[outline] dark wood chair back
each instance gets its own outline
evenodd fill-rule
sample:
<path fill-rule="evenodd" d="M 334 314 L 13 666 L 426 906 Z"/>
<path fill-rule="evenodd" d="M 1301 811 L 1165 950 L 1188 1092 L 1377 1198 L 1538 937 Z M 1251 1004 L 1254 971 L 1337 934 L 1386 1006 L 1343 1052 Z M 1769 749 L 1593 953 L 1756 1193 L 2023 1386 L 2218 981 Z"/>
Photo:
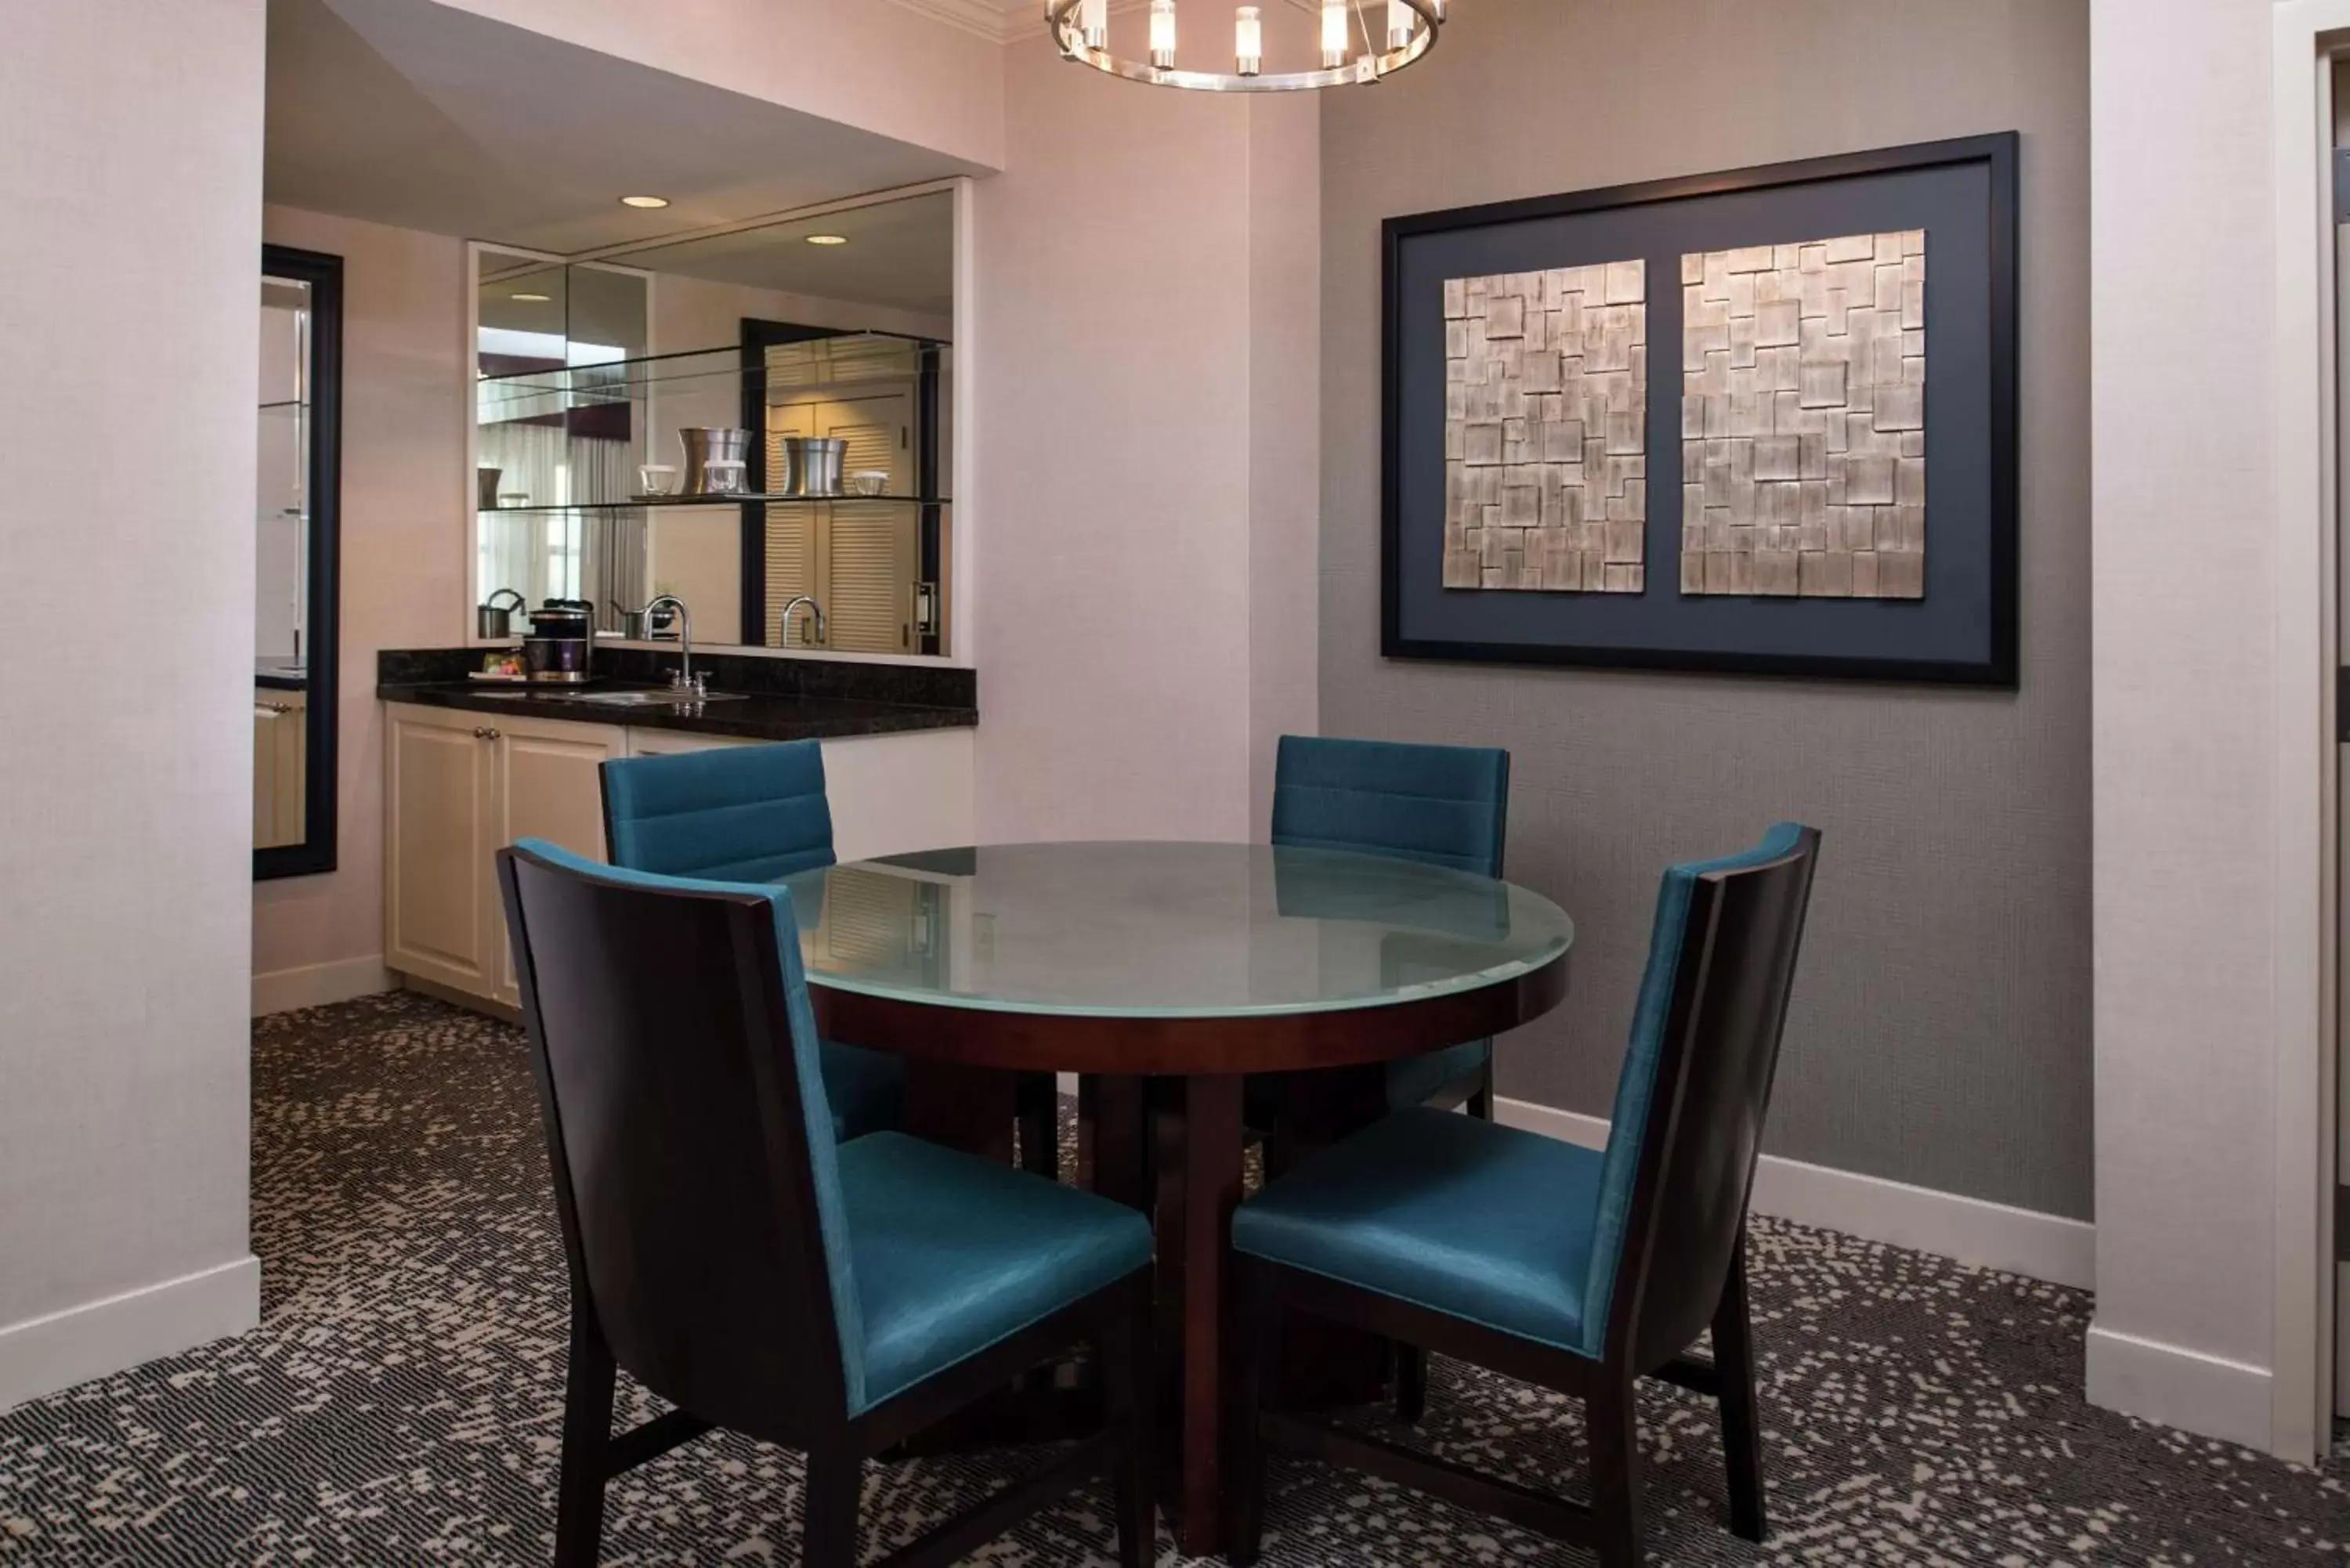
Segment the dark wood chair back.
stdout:
<path fill-rule="evenodd" d="M 1786 825 L 1756 854 L 1724 868 L 1697 870 L 1674 964 L 1669 999 L 1638 1144 L 1619 1271 L 1606 1327 L 1608 1357 L 1644 1372 L 1684 1352 L 1713 1318 L 1741 1241 L 1821 836 L 1815 829 Z"/>
<path fill-rule="evenodd" d="M 594 865 L 551 846 L 526 841 L 497 856 L 571 1274 L 576 1331 L 588 1323 L 622 1366 L 655 1393 L 712 1421 L 798 1447 L 823 1419 L 847 1416 L 840 1317 L 856 1307 L 834 1290 L 846 1272 L 830 1128 L 788 893 L 677 881 Z"/>

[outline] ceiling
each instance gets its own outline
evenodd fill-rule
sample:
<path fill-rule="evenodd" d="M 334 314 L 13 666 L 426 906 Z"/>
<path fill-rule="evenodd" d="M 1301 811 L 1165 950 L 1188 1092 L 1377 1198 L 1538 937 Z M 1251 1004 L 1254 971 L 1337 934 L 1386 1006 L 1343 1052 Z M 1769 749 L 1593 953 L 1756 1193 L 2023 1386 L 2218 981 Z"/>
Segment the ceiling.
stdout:
<path fill-rule="evenodd" d="M 618 265 L 733 284 L 948 316 L 952 314 L 953 201 L 951 192 L 940 192 L 612 256 Z M 846 245 L 822 246 L 806 243 L 809 234 L 832 234 L 849 241 Z"/>
<path fill-rule="evenodd" d="M 416 229 L 566 254 L 713 225 L 977 170 L 941 154 L 423 0 L 269 0 L 265 193 L 269 201 Z M 635 192 L 669 196 L 671 207 L 647 213 L 620 206 L 617 198 Z"/>

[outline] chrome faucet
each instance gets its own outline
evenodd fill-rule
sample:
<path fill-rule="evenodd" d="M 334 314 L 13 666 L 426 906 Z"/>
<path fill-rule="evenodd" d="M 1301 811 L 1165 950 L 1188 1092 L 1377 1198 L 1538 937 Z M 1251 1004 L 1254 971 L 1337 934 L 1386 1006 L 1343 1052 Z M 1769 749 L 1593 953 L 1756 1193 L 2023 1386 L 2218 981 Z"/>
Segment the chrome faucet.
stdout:
<path fill-rule="evenodd" d="M 799 607 L 806 605 L 812 614 L 813 641 L 821 645 L 826 638 L 826 618 L 822 606 L 811 596 L 802 593 L 785 603 L 780 615 L 779 631 L 783 644 L 789 647 L 792 617 Z"/>
<path fill-rule="evenodd" d="M 692 673 L 690 611 L 684 602 L 672 594 L 655 597 L 644 607 L 649 630 L 653 615 L 665 607 L 674 611 L 680 623 L 681 654 L 680 669 L 671 677 L 671 691 L 689 691 L 696 695 L 707 694 L 706 676 L 697 679 Z"/>

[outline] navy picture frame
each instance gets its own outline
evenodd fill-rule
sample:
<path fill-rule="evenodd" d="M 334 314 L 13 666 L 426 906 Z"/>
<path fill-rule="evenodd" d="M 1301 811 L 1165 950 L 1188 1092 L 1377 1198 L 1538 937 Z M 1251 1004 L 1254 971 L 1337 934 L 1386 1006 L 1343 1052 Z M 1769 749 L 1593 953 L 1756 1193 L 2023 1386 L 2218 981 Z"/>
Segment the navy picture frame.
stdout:
<path fill-rule="evenodd" d="M 2018 684 L 2018 134 L 2005 132 L 1386 219 L 1382 228 L 1382 439 L 1381 653 L 1386 658 L 1956 684 L 2012 689 Z M 1644 595 L 1598 596 L 1441 588 L 1428 554 L 1431 535 L 1440 551 L 1441 511 L 1430 514 L 1424 453 L 1440 451 L 1441 422 L 1431 429 L 1423 382 L 1426 348 L 1406 334 L 1442 330 L 1427 318 L 1432 246 L 1509 246 L 1512 234 L 1557 235 L 1560 219 L 1660 223 L 1664 234 L 1706 232 L 1727 244 L 1788 243 L 1848 198 L 1856 213 L 1848 231 L 1927 225 L 1866 219 L 1904 189 L 1909 201 L 1955 202 L 1953 223 L 1930 228 L 1929 313 L 1937 283 L 1947 276 L 1961 305 L 1929 327 L 1929 388 L 1937 349 L 1969 395 L 1928 398 L 1960 409 L 1957 456 L 1939 452 L 1927 478 L 1939 562 L 1929 550 L 1926 601 L 1681 597 L 1671 568 L 1658 569 L 1659 540 L 1678 538 L 1679 487 L 1657 478 L 1679 472 L 1679 420 L 1656 417 L 1680 388 L 1679 331 L 1660 332 L 1651 288 L 1650 568 Z M 1492 265 L 1495 272 L 1586 263 L 1598 255 L 1566 255 Z M 1792 214 L 1780 230 L 1755 215 L 1777 206 Z M 1462 634 L 1457 624 L 1473 618 L 1492 628 Z M 1679 324 L 1678 289 L 1662 315 Z M 1963 590 L 1934 593 L 1943 580 Z"/>

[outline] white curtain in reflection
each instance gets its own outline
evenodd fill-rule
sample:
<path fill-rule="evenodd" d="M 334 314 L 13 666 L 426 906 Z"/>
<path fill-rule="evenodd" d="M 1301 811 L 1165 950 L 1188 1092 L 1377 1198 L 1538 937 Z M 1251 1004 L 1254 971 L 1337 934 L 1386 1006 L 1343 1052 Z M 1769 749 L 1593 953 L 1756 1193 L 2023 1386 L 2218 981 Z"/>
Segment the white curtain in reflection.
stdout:
<path fill-rule="evenodd" d="M 502 512 L 485 517 L 479 534 L 478 584 L 483 600 L 500 588 L 513 588 L 534 606 L 549 598 L 587 598 L 598 606 L 599 626 L 617 626 L 617 607 L 639 607 L 647 597 L 645 524 L 641 512 L 545 510 L 625 497 L 634 488 L 633 454 L 629 442 L 571 434 L 551 424 L 509 422 L 482 426 L 478 438 L 478 463 L 501 471 L 495 485 L 503 506 L 534 508 Z"/>

